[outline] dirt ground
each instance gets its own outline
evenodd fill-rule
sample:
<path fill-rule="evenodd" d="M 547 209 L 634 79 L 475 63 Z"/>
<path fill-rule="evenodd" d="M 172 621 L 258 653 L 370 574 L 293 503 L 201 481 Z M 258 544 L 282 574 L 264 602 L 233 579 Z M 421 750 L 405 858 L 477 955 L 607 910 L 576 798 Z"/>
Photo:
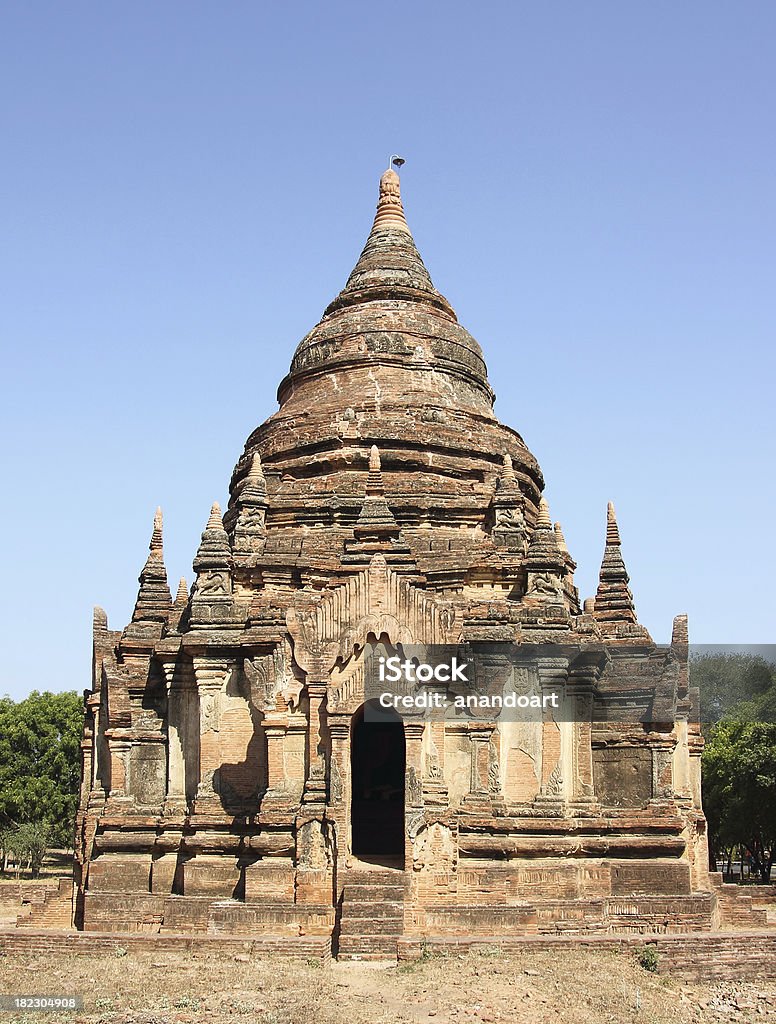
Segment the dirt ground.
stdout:
<path fill-rule="evenodd" d="M 40 955 L 0 955 L 0 993 L 84 995 L 85 1007 L 81 1012 L 36 1014 L 0 1013 L 0 1021 L 56 1020 L 70 1024 L 189 1024 L 202 1021 L 211 1024 L 369 1024 L 509 1022 L 513 1024 L 603 1024 L 607 1022 L 648 1022 L 652 1024 L 686 1024 L 700 1020 L 776 1021 L 776 982 L 695 985 L 642 969 L 632 953 L 591 952 L 553 954 L 539 951 L 508 955 L 482 953 L 429 959 L 407 965 L 294 963 L 277 959 L 253 959 L 241 954 L 232 957 L 155 955 L 120 951 L 95 957 L 69 956 L 54 960 Z"/>

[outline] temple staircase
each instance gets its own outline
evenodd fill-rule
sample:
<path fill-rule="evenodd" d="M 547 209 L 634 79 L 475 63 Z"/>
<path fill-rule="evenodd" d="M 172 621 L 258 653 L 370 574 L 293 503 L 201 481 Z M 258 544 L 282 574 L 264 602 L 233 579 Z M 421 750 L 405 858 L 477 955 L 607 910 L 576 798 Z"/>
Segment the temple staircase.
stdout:
<path fill-rule="evenodd" d="M 33 889 L 24 896 L 20 911 L 16 919 L 16 927 L 22 927 L 53 929 L 66 929 L 71 927 L 72 916 L 73 882 L 72 877 L 62 877 L 57 880 L 56 887 L 50 883 Z"/>
<path fill-rule="evenodd" d="M 404 897 L 406 888 L 404 872 L 396 869 L 369 869 L 348 872 L 339 909 L 335 940 L 338 960 L 371 960 L 396 959 L 398 941 L 403 932 Z"/>

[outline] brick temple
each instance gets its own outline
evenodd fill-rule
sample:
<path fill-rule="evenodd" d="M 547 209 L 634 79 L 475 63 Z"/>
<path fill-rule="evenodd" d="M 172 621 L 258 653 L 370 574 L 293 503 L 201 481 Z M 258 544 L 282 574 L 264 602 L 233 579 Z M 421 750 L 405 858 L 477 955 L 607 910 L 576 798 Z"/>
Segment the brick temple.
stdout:
<path fill-rule="evenodd" d="M 396 955 L 397 943 L 450 936 L 687 931 L 712 927 L 717 903 L 710 881 L 700 791 L 701 738 L 688 681 L 686 617 L 675 618 L 672 644 L 661 648 L 637 620 L 613 507 L 609 505 L 598 593 L 582 603 L 574 583 L 575 563 L 543 497 L 542 471 L 519 433 L 497 420 L 482 350 L 432 283 L 405 220 L 397 173 L 383 173 L 374 225 L 346 285 L 298 347 L 278 391 L 279 409 L 251 434 L 232 474 L 228 507 L 212 506 L 193 565 L 196 581 L 171 595 L 163 558 L 162 517 L 158 511 L 131 621 L 122 631 L 110 631 L 104 611 L 95 609 L 92 689 L 86 696 L 82 786 L 76 838 L 76 926 L 87 930 L 250 935 L 330 935 L 340 956 Z M 369 658 L 410 645 L 468 645 L 529 652 L 520 676 L 528 689 L 559 688 L 573 716 L 545 710 L 534 723 L 462 716 L 442 721 L 386 713 L 376 722 L 365 712 Z"/>

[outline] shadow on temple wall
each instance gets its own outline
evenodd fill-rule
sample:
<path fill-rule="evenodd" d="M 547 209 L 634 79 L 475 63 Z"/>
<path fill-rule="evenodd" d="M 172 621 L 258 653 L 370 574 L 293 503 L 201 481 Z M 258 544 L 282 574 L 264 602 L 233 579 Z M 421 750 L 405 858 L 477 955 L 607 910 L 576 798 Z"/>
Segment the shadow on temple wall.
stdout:
<path fill-rule="evenodd" d="M 246 749 L 246 756 L 242 761 L 231 763 L 223 763 L 213 774 L 213 789 L 226 813 L 241 817 L 251 818 L 258 813 L 262 797 L 267 789 L 267 743 L 263 728 L 258 724 Z"/>
<path fill-rule="evenodd" d="M 238 673 L 231 677 L 226 688 L 226 697 L 244 701 L 250 715 L 252 730 L 251 737 L 245 750 L 245 757 L 239 762 L 225 762 L 213 773 L 213 788 L 225 812 L 236 816 L 252 818 L 258 813 L 262 796 L 266 791 L 268 783 L 268 752 L 263 713 L 255 707 L 251 700 L 244 676 Z"/>

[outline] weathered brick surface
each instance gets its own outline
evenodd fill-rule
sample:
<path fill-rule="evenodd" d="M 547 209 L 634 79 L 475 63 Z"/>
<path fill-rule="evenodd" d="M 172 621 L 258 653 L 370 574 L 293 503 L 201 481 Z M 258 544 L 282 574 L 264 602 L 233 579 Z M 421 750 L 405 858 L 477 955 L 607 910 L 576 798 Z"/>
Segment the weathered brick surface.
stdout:
<path fill-rule="evenodd" d="M 400 961 L 417 959 L 425 953 L 441 955 L 456 955 L 483 948 L 525 952 L 536 951 L 551 951 L 560 955 L 567 949 L 589 948 L 636 954 L 646 946 L 654 946 L 657 951 L 659 973 L 705 982 L 717 979 L 759 979 L 776 977 L 776 931 L 764 931 L 712 933 L 673 936 L 645 934 L 638 937 L 611 937 L 589 936 L 572 938 L 541 936 L 516 937 L 463 935 L 451 938 L 430 938 L 406 936 L 398 941 L 398 957 Z"/>
<path fill-rule="evenodd" d="M 100 608 L 94 617 L 94 672 L 82 745 L 83 773 L 77 825 L 76 922 L 81 927 L 132 934 L 303 934 L 328 930 L 353 955 L 394 952 L 403 928 L 442 935 L 463 933 L 661 931 L 710 927 L 719 914 L 708 877 L 699 767 L 702 744 L 688 682 L 686 618 L 675 619 L 673 648 L 659 650 L 638 622 L 613 507 L 608 509 L 605 549 L 596 598 L 582 604 L 574 582 L 574 560 L 544 498 L 542 470 L 518 433 L 497 420 L 482 350 L 432 283 L 404 219 L 396 173 L 383 174 L 374 227 L 345 287 L 298 346 L 278 391 L 279 409 L 252 432 L 233 471 L 226 513 L 213 504 L 194 561 L 195 585 L 171 595 L 164 566 L 161 512 L 157 514 L 130 624 L 113 632 Z M 559 688 L 575 710 L 572 723 L 546 715 L 539 723 L 406 721 L 390 742 L 404 760 L 380 800 L 367 792 L 381 743 L 363 742 L 365 761 L 354 768 L 365 692 L 364 650 L 410 643 L 558 644 L 557 657 L 534 658 L 525 685 Z M 387 877 L 360 878 L 364 853 L 389 855 L 402 883 L 393 894 Z M 356 849 L 353 814 L 374 838 L 391 833 L 390 849 Z"/>
<path fill-rule="evenodd" d="M 27 929 L 21 930 L 1 929 L 0 934 L 0 952 L 7 954 L 40 952 L 55 955 L 74 954 L 91 955 L 123 949 L 143 952 L 233 955 L 244 952 L 254 956 L 276 955 L 297 959 L 315 959 L 325 962 L 331 958 L 331 944 L 329 936 L 289 936 L 269 934 L 253 937 L 234 938 L 218 936 L 166 935 L 139 935 L 135 933 L 108 933 Z"/>

